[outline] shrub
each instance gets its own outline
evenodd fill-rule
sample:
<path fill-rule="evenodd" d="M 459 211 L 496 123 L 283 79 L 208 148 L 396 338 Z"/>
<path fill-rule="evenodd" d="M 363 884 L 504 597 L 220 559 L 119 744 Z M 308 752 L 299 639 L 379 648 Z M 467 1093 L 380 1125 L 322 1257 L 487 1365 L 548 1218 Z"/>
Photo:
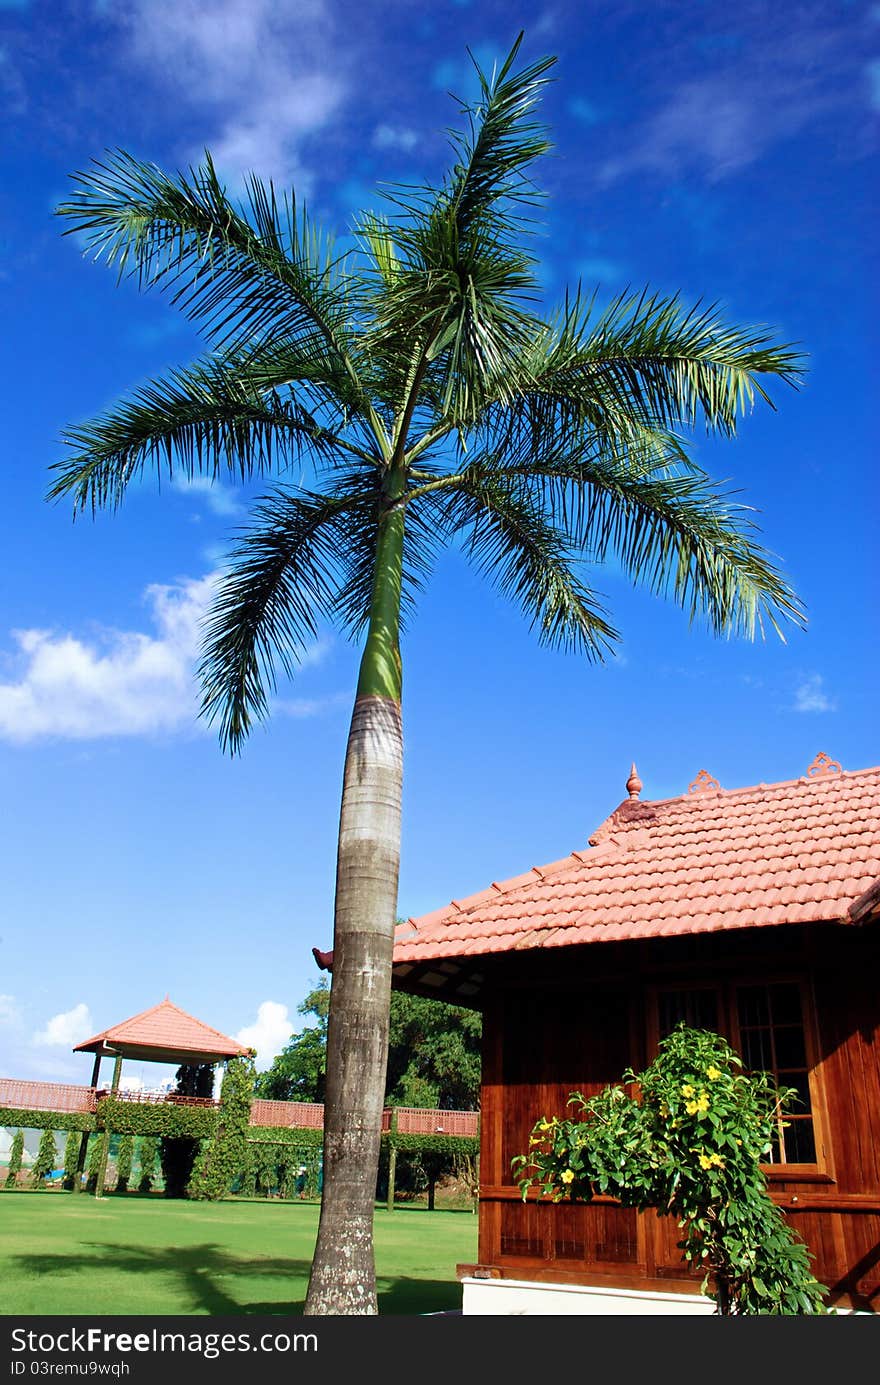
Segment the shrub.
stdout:
<path fill-rule="evenodd" d="M 133 1158 L 133 1136 L 125 1133 L 120 1140 L 116 1160 L 117 1177 L 116 1192 L 121 1193 L 127 1192 L 132 1170 Z"/>
<path fill-rule="evenodd" d="M 97 1186 L 97 1181 L 101 1163 L 102 1133 L 90 1134 L 86 1164 L 87 1179 L 86 1190 L 90 1193 L 95 1193 Z"/>
<path fill-rule="evenodd" d="M 51 1173 L 57 1165 L 58 1154 L 53 1130 L 43 1129 L 36 1158 L 31 1171 L 31 1183 L 33 1187 L 41 1189 L 44 1185 L 45 1176 Z"/>
<path fill-rule="evenodd" d="M 138 1138 L 137 1152 L 139 1175 L 137 1187 L 140 1193 L 150 1193 L 156 1180 L 159 1149 L 156 1137 L 148 1135 Z"/>
<path fill-rule="evenodd" d="M 188 1195 L 195 1199 L 214 1200 L 221 1198 L 230 1191 L 237 1177 L 241 1176 L 248 1162 L 247 1139 L 254 1082 L 254 1069 L 252 1059 L 234 1058 L 227 1063 L 222 1085 L 220 1099 L 221 1103 L 214 1136 L 203 1143 L 189 1182 Z"/>
<path fill-rule="evenodd" d="M 71 1130 L 66 1137 L 64 1153 L 64 1175 L 63 1186 L 69 1190 L 73 1190 L 77 1180 L 77 1167 L 83 1133 Z"/>
<path fill-rule="evenodd" d="M 721 1315 L 791 1315 L 824 1313 L 823 1287 L 812 1274 L 807 1249 L 768 1194 L 762 1163 L 770 1151 L 779 1114 L 795 1095 L 792 1089 L 777 1089 L 765 1074 L 745 1074 L 740 1059 L 720 1035 L 679 1026 L 660 1046 L 659 1055 L 644 1073 L 624 1072 L 623 1082 L 636 1084 L 636 1095 L 615 1084 L 589 1100 L 575 1092 L 568 1102 L 580 1112 L 577 1119 L 542 1118 L 533 1129 L 528 1153 L 513 1158 L 514 1172 L 524 1198 L 533 1186 L 554 1200 L 589 1201 L 596 1193 L 613 1195 L 624 1205 L 676 1217 L 684 1238 L 678 1243 L 685 1259 L 705 1267 L 704 1289 L 710 1292 Z"/>
<path fill-rule="evenodd" d="M 9 1161 L 5 1183 L 6 1188 L 15 1188 L 22 1165 L 24 1146 L 24 1131 L 18 1128 L 11 1144 Z"/>

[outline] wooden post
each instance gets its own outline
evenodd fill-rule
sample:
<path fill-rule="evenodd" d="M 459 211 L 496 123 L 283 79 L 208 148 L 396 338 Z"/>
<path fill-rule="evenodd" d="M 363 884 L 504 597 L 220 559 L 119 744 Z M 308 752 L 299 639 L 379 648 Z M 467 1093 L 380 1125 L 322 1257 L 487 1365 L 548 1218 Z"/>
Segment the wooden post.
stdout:
<path fill-rule="evenodd" d="M 397 1130 L 397 1108 L 392 1108 L 391 1113 L 389 1140 L 389 1165 L 387 1207 L 388 1212 L 394 1211 L 394 1202 L 396 1169 L 397 1151 L 393 1138 Z"/>
<path fill-rule="evenodd" d="M 110 1130 L 105 1128 L 102 1137 L 101 1153 L 94 1196 L 97 1200 L 103 1197 L 104 1183 L 109 1152 Z M 123 1055 L 119 1052 L 115 1058 L 113 1074 L 109 1096 L 114 1097 L 118 1089 L 123 1059 Z"/>

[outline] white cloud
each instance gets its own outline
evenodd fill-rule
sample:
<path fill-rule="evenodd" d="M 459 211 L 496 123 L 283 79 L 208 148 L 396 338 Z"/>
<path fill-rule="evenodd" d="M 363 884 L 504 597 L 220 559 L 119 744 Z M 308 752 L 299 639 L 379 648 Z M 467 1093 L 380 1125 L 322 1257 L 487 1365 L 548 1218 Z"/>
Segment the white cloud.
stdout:
<path fill-rule="evenodd" d="M 189 155 L 198 159 L 207 143 L 219 167 L 233 178 L 250 171 L 282 181 L 308 181 L 301 163 L 301 140 L 325 124 L 344 97 L 345 87 L 328 4 L 321 0 L 298 0 L 295 6 L 282 6 L 273 0 L 175 0 L 174 4 L 157 4 L 155 0 L 133 0 L 123 13 L 135 55 L 172 87 L 181 106 L 204 112 L 205 134 Z"/>
<path fill-rule="evenodd" d="M 804 678 L 796 689 L 794 707 L 795 711 L 801 713 L 824 713 L 836 710 L 836 702 L 825 692 L 823 676 L 817 674 L 813 674 Z"/>
<path fill-rule="evenodd" d="M 257 1056 L 256 1067 L 261 1070 L 269 1069 L 274 1058 L 280 1054 L 290 1039 L 293 1029 L 287 1006 L 275 1001 L 267 1000 L 258 1005 L 257 1018 L 254 1023 L 241 1029 L 235 1036 L 238 1042 L 256 1050 Z"/>
<path fill-rule="evenodd" d="M 233 517 L 242 513 L 243 507 L 237 494 L 233 489 L 207 476 L 194 476 L 190 478 L 176 477 L 173 483 L 173 489 L 182 495 L 204 500 L 210 510 L 215 514 L 222 517 Z"/>
<path fill-rule="evenodd" d="M 161 732 L 196 725 L 197 701 L 193 672 L 199 646 L 200 623 L 217 578 L 213 573 L 199 579 L 185 579 L 176 584 L 149 586 L 145 595 L 155 629 L 154 634 L 106 629 L 88 641 L 69 634 L 37 629 L 12 632 L 24 665 L 18 681 L 0 684 L 0 738 L 21 743 L 47 737 L 82 739 Z"/>
<path fill-rule="evenodd" d="M 9 994 L 0 994 L 0 1025 L 5 1026 L 14 1026 L 18 1024 L 20 1020 L 20 1010 L 15 997 Z"/>
<path fill-rule="evenodd" d="M 44 1029 L 34 1034 L 33 1043 L 40 1046 L 56 1046 L 70 1048 L 90 1037 L 94 1032 L 94 1027 L 88 1006 L 81 1002 L 68 1011 L 57 1014 L 48 1021 Z"/>
<path fill-rule="evenodd" d="M 154 633 L 101 629 L 89 639 L 72 634 L 36 629 L 12 631 L 19 665 L 17 680 L 0 683 L 0 739 L 21 745 L 48 738 L 79 740 L 209 729 L 198 717 L 199 695 L 196 680 L 196 666 L 201 646 L 202 622 L 220 573 L 214 571 L 201 578 L 184 578 L 173 584 L 151 584 L 144 593 Z M 278 712 L 297 717 L 314 716 L 348 699 L 341 694 L 276 703 Z M 300 669 L 320 662 L 332 647 L 331 638 L 318 639 L 300 660 Z"/>
<path fill-rule="evenodd" d="M 375 128 L 373 136 L 373 146 L 380 149 L 399 149 L 409 153 L 416 148 L 420 140 L 419 132 L 407 127 L 393 126 L 386 124 L 381 124 Z"/>

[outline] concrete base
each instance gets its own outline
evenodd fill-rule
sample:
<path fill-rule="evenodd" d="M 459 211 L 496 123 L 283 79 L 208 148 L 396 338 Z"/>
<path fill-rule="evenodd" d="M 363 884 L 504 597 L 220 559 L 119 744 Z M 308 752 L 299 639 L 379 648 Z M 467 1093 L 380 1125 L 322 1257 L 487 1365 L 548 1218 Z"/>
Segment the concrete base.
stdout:
<path fill-rule="evenodd" d="M 715 1302 L 700 1294 L 686 1294 L 501 1279 L 479 1279 L 466 1277 L 462 1279 L 463 1315 L 556 1315 L 669 1316 L 698 1316 L 713 1315 Z"/>

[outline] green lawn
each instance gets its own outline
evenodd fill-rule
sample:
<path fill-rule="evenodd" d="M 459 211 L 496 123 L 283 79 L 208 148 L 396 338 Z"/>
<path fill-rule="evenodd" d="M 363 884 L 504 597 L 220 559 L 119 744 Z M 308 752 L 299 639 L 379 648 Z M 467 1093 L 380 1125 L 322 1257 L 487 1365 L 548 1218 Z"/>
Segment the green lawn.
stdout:
<path fill-rule="evenodd" d="M 97 1202 L 90 1196 L 56 1192 L 0 1192 L 0 1280 L 4 1315 L 298 1314 L 302 1309 L 318 1222 L 317 1203 L 249 1200 L 214 1203 L 167 1201 L 159 1197 L 108 1197 Z M 476 1260 L 477 1218 L 471 1212 L 396 1208 L 392 1214 L 379 1207 L 374 1223 L 380 1313 L 415 1314 L 461 1308 L 461 1289 L 455 1278 L 455 1264 Z"/>

